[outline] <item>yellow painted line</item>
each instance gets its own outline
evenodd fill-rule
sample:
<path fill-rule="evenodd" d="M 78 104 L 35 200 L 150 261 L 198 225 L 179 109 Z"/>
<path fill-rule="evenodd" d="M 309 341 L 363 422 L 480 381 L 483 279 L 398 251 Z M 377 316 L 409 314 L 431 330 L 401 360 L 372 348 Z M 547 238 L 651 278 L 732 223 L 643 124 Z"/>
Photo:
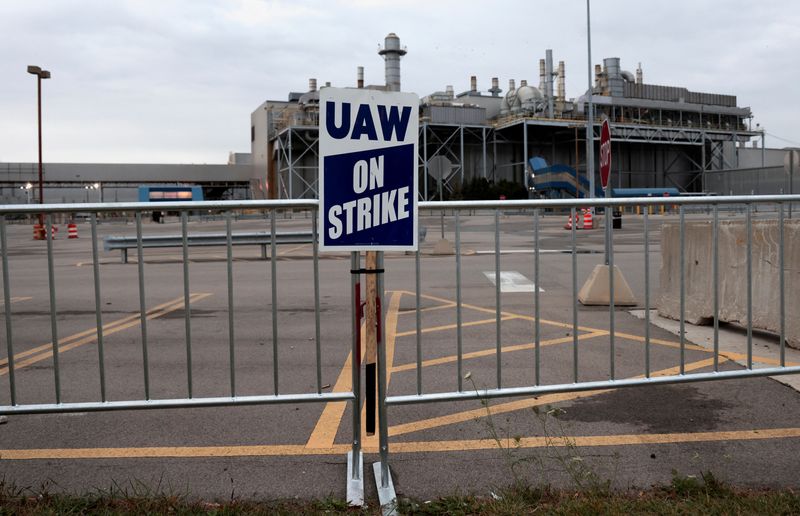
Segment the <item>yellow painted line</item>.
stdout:
<path fill-rule="evenodd" d="M 334 445 L 334 440 L 348 402 L 330 402 L 326 403 L 322 413 L 319 418 L 306 444 L 306 448 L 319 449 L 324 449 L 329 448 Z M 334 386 L 331 392 L 348 392 L 352 390 L 352 373 L 351 368 L 352 352 L 348 354 L 344 365 Z M 363 324 L 361 328 L 362 342 L 365 334 L 365 328 Z M 366 346 L 362 346 L 362 359 Z"/>
<path fill-rule="evenodd" d="M 419 310 L 421 313 L 426 312 L 456 307 L 458 305 L 455 303 L 448 304 L 444 304 L 431 307 L 423 308 Z M 411 309 L 399 312 L 399 315 L 414 314 L 416 313 L 416 309 Z"/>
<path fill-rule="evenodd" d="M 10 299 L 10 303 L 12 304 L 18 302 L 31 300 L 33 298 L 30 296 L 17 296 L 15 297 L 11 297 Z M 5 306 L 4 301 L 0 301 L 0 306 Z"/>
<path fill-rule="evenodd" d="M 69 344 L 59 343 L 58 351 L 62 353 L 95 341 L 97 338 L 96 329 L 81 332 L 77 335 L 86 337 L 75 340 L 75 335 L 68 338 Z M 17 361 L 17 355 L 15 355 L 15 371 L 49 358 L 53 356 L 52 343 L 34 348 L 39 350 L 43 348 L 48 350 L 24 360 Z M 183 297 L 182 297 L 147 311 L 146 319 L 151 320 L 157 318 L 183 307 Z M 104 337 L 139 325 L 141 321 L 139 315 L 126 317 L 120 321 L 126 321 L 122 323 L 118 321 L 107 328 L 104 324 Z M 197 293 L 190 296 L 190 303 L 195 302 L 210 296 L 210 293 Z M 8 367 L 1 367 L 0 377 L 8 373 Z M 30 351 L 26 352 L 25 356 L 31 355 Z"/>
<path fill-rule="evenodd" d="M 464 303 L 463 302 L 461 307 L 486 313 L 496 314 L 496 309 L 492 309 Z M 500 312 L 502 317 L 518 318 L 532 321 L 536 318 L 529 316 L 503 311 Z M 544 319 L 540 319 L 541 323 L 562 328 L 572 329 L 572 324 L 563 323 Z M 452 303 L 452 300 L 425 294 L 421 294 L 421 297 L 428 299 L 445 303 Z M 605 330 L 578 326 L 579 330 L 593 332 Z M 408 291 L 397 291 L 407 295 L 415 295 L 415 293 Z"/>
<path fill-rule="evenodd" d="M 572 447 L 626 446 L 648 444 L 669 444 L 686 443 L 780 439 L 800 437 L 800 428 L 776 428 L 733 431 L 700 432 L 682 433 L 609 435 L 605 436 L 579 436 L 559 438 L 547 437 L 524 437 L 518 442 L 509 439 L 508 446 L 522 448 Z M 391 453 L 443 452 L 497 449 L 498 443 L 493 439 L 479 439 L 475 440 L 465 440 L 422 442 L 400 442 L 391 444 Z"/>
<path fill-rule="evenodd" d="M 334 441 L 348 402 L 327 402 L 306 444 L 307 448 L 326 449 L 334 446 Z M 395 341 L 398 312 L 401 294 L 394 292 L 391 298 L 386 318 L 385 338 L 386 344 L 386 357 L 389 364 L 393 363 Z M 352 389 L 351 362 L 353 353 L 349 354 L 334 386 L 333 392 L 347 392 Z M 363 323 L 361 327 L 362 359 L 366 348 L 364 344 L 365 334 L 365 327 Z M 361 411 L 362 433 L 365 426 L 365 409 Z M 387 389 L 391 373 L 391 369 L 387 367 Z M 362 445 L 366 444 L 366 436 L 362 434 Z"/>
<path fill-rule="evenodd" d="M 425 430 L 486 417 L 489 413 L 493 415 L 521 410 L 533 407 L 551 404 L 583 398 L 613 391 L 615 389 L 601 389 L 592 391 L 552 394 L 493 405 L 485 407 L 408 423 L 396 425 L 389 427 L 389 435 L 393 436 Z M 713 359 L 707 359 L 685 365 L 685 370 L 690 371 L 713 366 Z M 650 376 L 665 376 L 680 373 L 680 367 L 673 367 L 654 372 Z"/>
<path fill-rule="evenodd" d="M 16 361 L 27 356 L 44 351 L 48 349 L 52 349 L 52 343 L 47 343 L 25 351 L 14 354 L 14 360 Z M 126 323 L 130 321 L 140 319 L 139 312 L 103 325 L 103 329 L 104 333 L 110 331 L 115 326 Z M 60 345 L 62 345 L 89 335 L 96 335 L 96 328 L 91 328 L 60 339 Z M 147 311 L 148 314 L 158 311 L 178 302 L 183 302 L 181 297 L 156 306 Z M 9 361 L 6 359 L 0 359 L 0 365 L 5 365 Z"/>
<path fill-rule="evenodd" d="M 303 248 L 308 246 L 310 244 L 302 244 L 297 246 L 278 252 L 278 256 L 285 255 L 286 255 L 292 252 Z"/>
<path fill-rule="evenodd" d="M 457 324 L 450 324 L 448 325 L 437 326 L 428 328 L 423 328 L 420 332 L 424 334 L 429 333 L 457 329 Z M 468 322 L 462 322 L 462 328 L 465 327 L 476 326 L 496 323 L 496 318 L 494 318 Z M 416 335 L 416 330 L 401 332 L 396 334 L 397 337 L 404 337 L 414 335 Z M 503 321 L 519 318 L 515 316 L 506 316 L 500 319 Z"/>
<path fill-rule="evenodd" d="M 422 362 L 422 367 L 428 367 L 457 361 L 457 355 L 451 355 L 434 359 L 430 359 Z M 470 359 L 496 355 L 496 348 L 491 348 L 462 354 L 462 359 Z M 527 343 L 525 344 L 501 347 L 502 353 L 526 350 L 535 349 L 535 343 Z M 540 347 L 573 342 L 572 336 L 540 341 Z M 394 372 L 400 372 L 416 369 L 416 362 L 396 366 L 391 370 Z M 602 336 L 608 335 L 608 332 L 584 333 L 578 336 L 578 340 L 582 340 Z"/>
<path fill-rule="evenodd" d="M 309 448 L 302 445 L 199 446 L 189 447 L 92 448 L 44 449 L 10 449 L 0 450 L 0 460 L 118 459 L 139 458 L 182 458 L 339 455 L 350 452 L 351 446 L 342 444 L 324 448 Z M 519 442 L 509 441 L 511 446 L 521 448 L 624 446 L 651 444 L 672 444 L 729 441 L 749 441 L 794 438 L 800 438 L 800 428 L 770 428 L 745 430 L 654 434 L 632 434 L 597 436 L 573 436 L 561 438 L 545 437 L 523 437 Z M 493 439 L 478 439 L 423 442 L 399 442 L 391 444 L 391 453 L 450 452 L 497 449 L 498 443 Z M 370 445 L 362 448 L 365 453 L 378 454 L 378 446 Z"/>
<path fill-rule="evenodd" d="M 650 339 L 651 344 L 655 344 L 667 347 L 680 348 L 680 342 L 676 341 L 671 341 L 654 338 Z M 618 332 L 615 332 L 615 336 L 621 338 L 643 343 L 645 342 L 645 338 L 641 336 Z M 710 350 L 701 346 L 686 342 L 685 345 L 685 349 L 706 352 L 714 352 Z"/>
<path fill-rule="evenodd" d="M 775 359 L 753 355 L 752 359 L 754 363 L 761 363 L 776 366 L 781 366 L 780 359 Z M 748 358 L 746 354 L 727 352 L 720 352 L 720 356 L 735 361 L 746 361 Z M 793 367 L 800 366 L 800 363 L 794 362 L 786 361 L 785 365 L 788 367 Z M 713 350 L 711 350 L 712 354 Z"/>

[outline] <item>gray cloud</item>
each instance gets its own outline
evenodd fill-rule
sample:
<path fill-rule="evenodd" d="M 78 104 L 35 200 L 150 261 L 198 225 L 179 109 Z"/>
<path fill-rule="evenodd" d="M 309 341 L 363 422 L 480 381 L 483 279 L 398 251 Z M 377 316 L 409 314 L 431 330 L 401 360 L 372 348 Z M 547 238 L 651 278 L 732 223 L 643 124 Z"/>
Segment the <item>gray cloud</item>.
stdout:
<path fill-rule="evenodd" d="M 27 64 L 38 64 L 51 70 L 54 78 L 44 83 L 45 159 L 50 161 L 109 162 L 225 162 L 228 150 L 249 151 L 249 115 L 266 98 L 283 99 L 289 90 L 304 91 L 309 76 L 338 85 L 354 84 L 356 66 L 365 65 L 367 83 L 383 83 L 383 63 L 375 51 L 388 32 L 397 32 L 409 51 L 403 62 L 403 88 L 424 95 L 452 83 L 457 91 L 467 89 L 469 76 L 477 74 L 481 90 L 488 87 L 491 76 L 499 76 L 504 88 L 509 78 L 538 82 L 538 59 L 551 47 L 556 58 L 567 61 L 567 96 L 579 96 L 586 88 L 585 2 L 425 2 L 413 0 L 400 3 L 375 0 L 323 2 L 299 1 L 203 1 L 127 2 L 45 0 L 0 3 L 0 78 L 0 161 L 33 161 L 36 155 L 35 79 L 24 72 Z M 641 61 L 647 82 L 683 86 L 695 90 L 737 95 L 769 133 L 798 142 L 793 100 L 800 75 L 795 64 L 800 46 L 800 5 L 790 1 L 677 0 L 666 2 L 594 0 L 592 8 L 593 63 L 610 56 L 620 56 L 624 68 L 632 70 Z M 783 140 L 767 140 L 775 146 L 785 146 Z"/>

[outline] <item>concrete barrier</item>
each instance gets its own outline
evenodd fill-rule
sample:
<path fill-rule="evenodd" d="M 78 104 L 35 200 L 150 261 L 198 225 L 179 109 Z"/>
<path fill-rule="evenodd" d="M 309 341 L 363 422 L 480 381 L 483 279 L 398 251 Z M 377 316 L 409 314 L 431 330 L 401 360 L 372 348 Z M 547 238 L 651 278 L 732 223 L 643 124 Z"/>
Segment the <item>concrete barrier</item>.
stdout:
<path fill-rule="evenodd" d="M 780 330 L 779 249 L 779 229 L 777 220 L 752 222 L 752 287 L 753 327 L 778 334 Z M 719 320 L 747 326 L 747 242 L 746 225 L 744 221 L 728 221 L 719 223 Z M 713 322 L 713 277 L 712 224 L 708 222 L 691 222 L 685 224 L 685 320 L 692 324 L 709 324 Z M 785 324 L 787 341 L 790 346 L 800 349 L 800 220 L 787 220 L 784 229 Z M 662 263 L 660 274 L 661 294 L 657 305 L 659 314 L 672 319 L 680 319 L 680 228 L 678 223 L 663 224 L 661 241 Z"/>

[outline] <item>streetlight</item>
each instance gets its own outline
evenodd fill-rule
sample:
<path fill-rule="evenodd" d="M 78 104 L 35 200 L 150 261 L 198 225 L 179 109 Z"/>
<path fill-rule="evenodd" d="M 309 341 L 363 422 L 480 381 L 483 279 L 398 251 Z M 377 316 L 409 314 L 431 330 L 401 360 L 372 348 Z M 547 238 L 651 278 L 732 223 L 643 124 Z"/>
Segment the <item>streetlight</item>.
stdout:
<path fill-rule="evenodd" d="M 43 70 L 38 66 L 31 65 L 27 67 L 27 72 L 37 76 L 37 95 L 38 117 L 38 159 L 39 165 L 38 169 L 39 191 L 39 204 L 43 204 L 43 176 L 42 153 L 42 128 L 41 105 L 41 83 L 42 79 L 47 79 L 51 78 L 51 73 L 47 70 Z M 39 224 L 43 227 L 43 213 L 39 213 Z"/>
<path fill-rule="evenodd" d="M 30 204 L 31 200 L 31 191 L 33 187 L 33 185 L 31 182 L 27 182 L 24 186 L 20 186 L 20 189 L 25 191 L 26 195 L 26 204 Z"/>

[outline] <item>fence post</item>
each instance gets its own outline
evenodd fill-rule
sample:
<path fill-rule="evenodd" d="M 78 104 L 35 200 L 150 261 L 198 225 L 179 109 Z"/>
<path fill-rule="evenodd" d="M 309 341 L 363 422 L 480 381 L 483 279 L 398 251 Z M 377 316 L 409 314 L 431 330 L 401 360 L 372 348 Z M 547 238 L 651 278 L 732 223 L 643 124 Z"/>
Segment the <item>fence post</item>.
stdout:
<path fill-rule="evenodd" d="M 384 273 L 380 271 L 377 275 L 377 304 L 378 336 L 377 357 L 378 403 L 379 443 L 380 461 L 373 464 L 373 470 L 382 511 L 384 516 L 397 514 L 396 509 L 396 496 L 389 469 L 388 428 L 386 399 L 387 395 L 387 371 L 385 342 L 384 291 Z M 384 262 L 384 252 L 377 252 L 377 269 L 383 272 Z"/>
<path fill-rule="evenodd" d="M 352 332 L 351 364 L 352 376 L 352 390 L 354 397 L 352 407 L 352 449 L 348 452 L 347 463 L 347 501 L 349 505 L 362 506 L 364 502 L 363 457 L 361 449 L 361 420 L 360 416 L 361 410 L 361 351 L 360 334 L 361 318 L 360 279 L 360 252 L 351 252 L 351 278 Z"/>

